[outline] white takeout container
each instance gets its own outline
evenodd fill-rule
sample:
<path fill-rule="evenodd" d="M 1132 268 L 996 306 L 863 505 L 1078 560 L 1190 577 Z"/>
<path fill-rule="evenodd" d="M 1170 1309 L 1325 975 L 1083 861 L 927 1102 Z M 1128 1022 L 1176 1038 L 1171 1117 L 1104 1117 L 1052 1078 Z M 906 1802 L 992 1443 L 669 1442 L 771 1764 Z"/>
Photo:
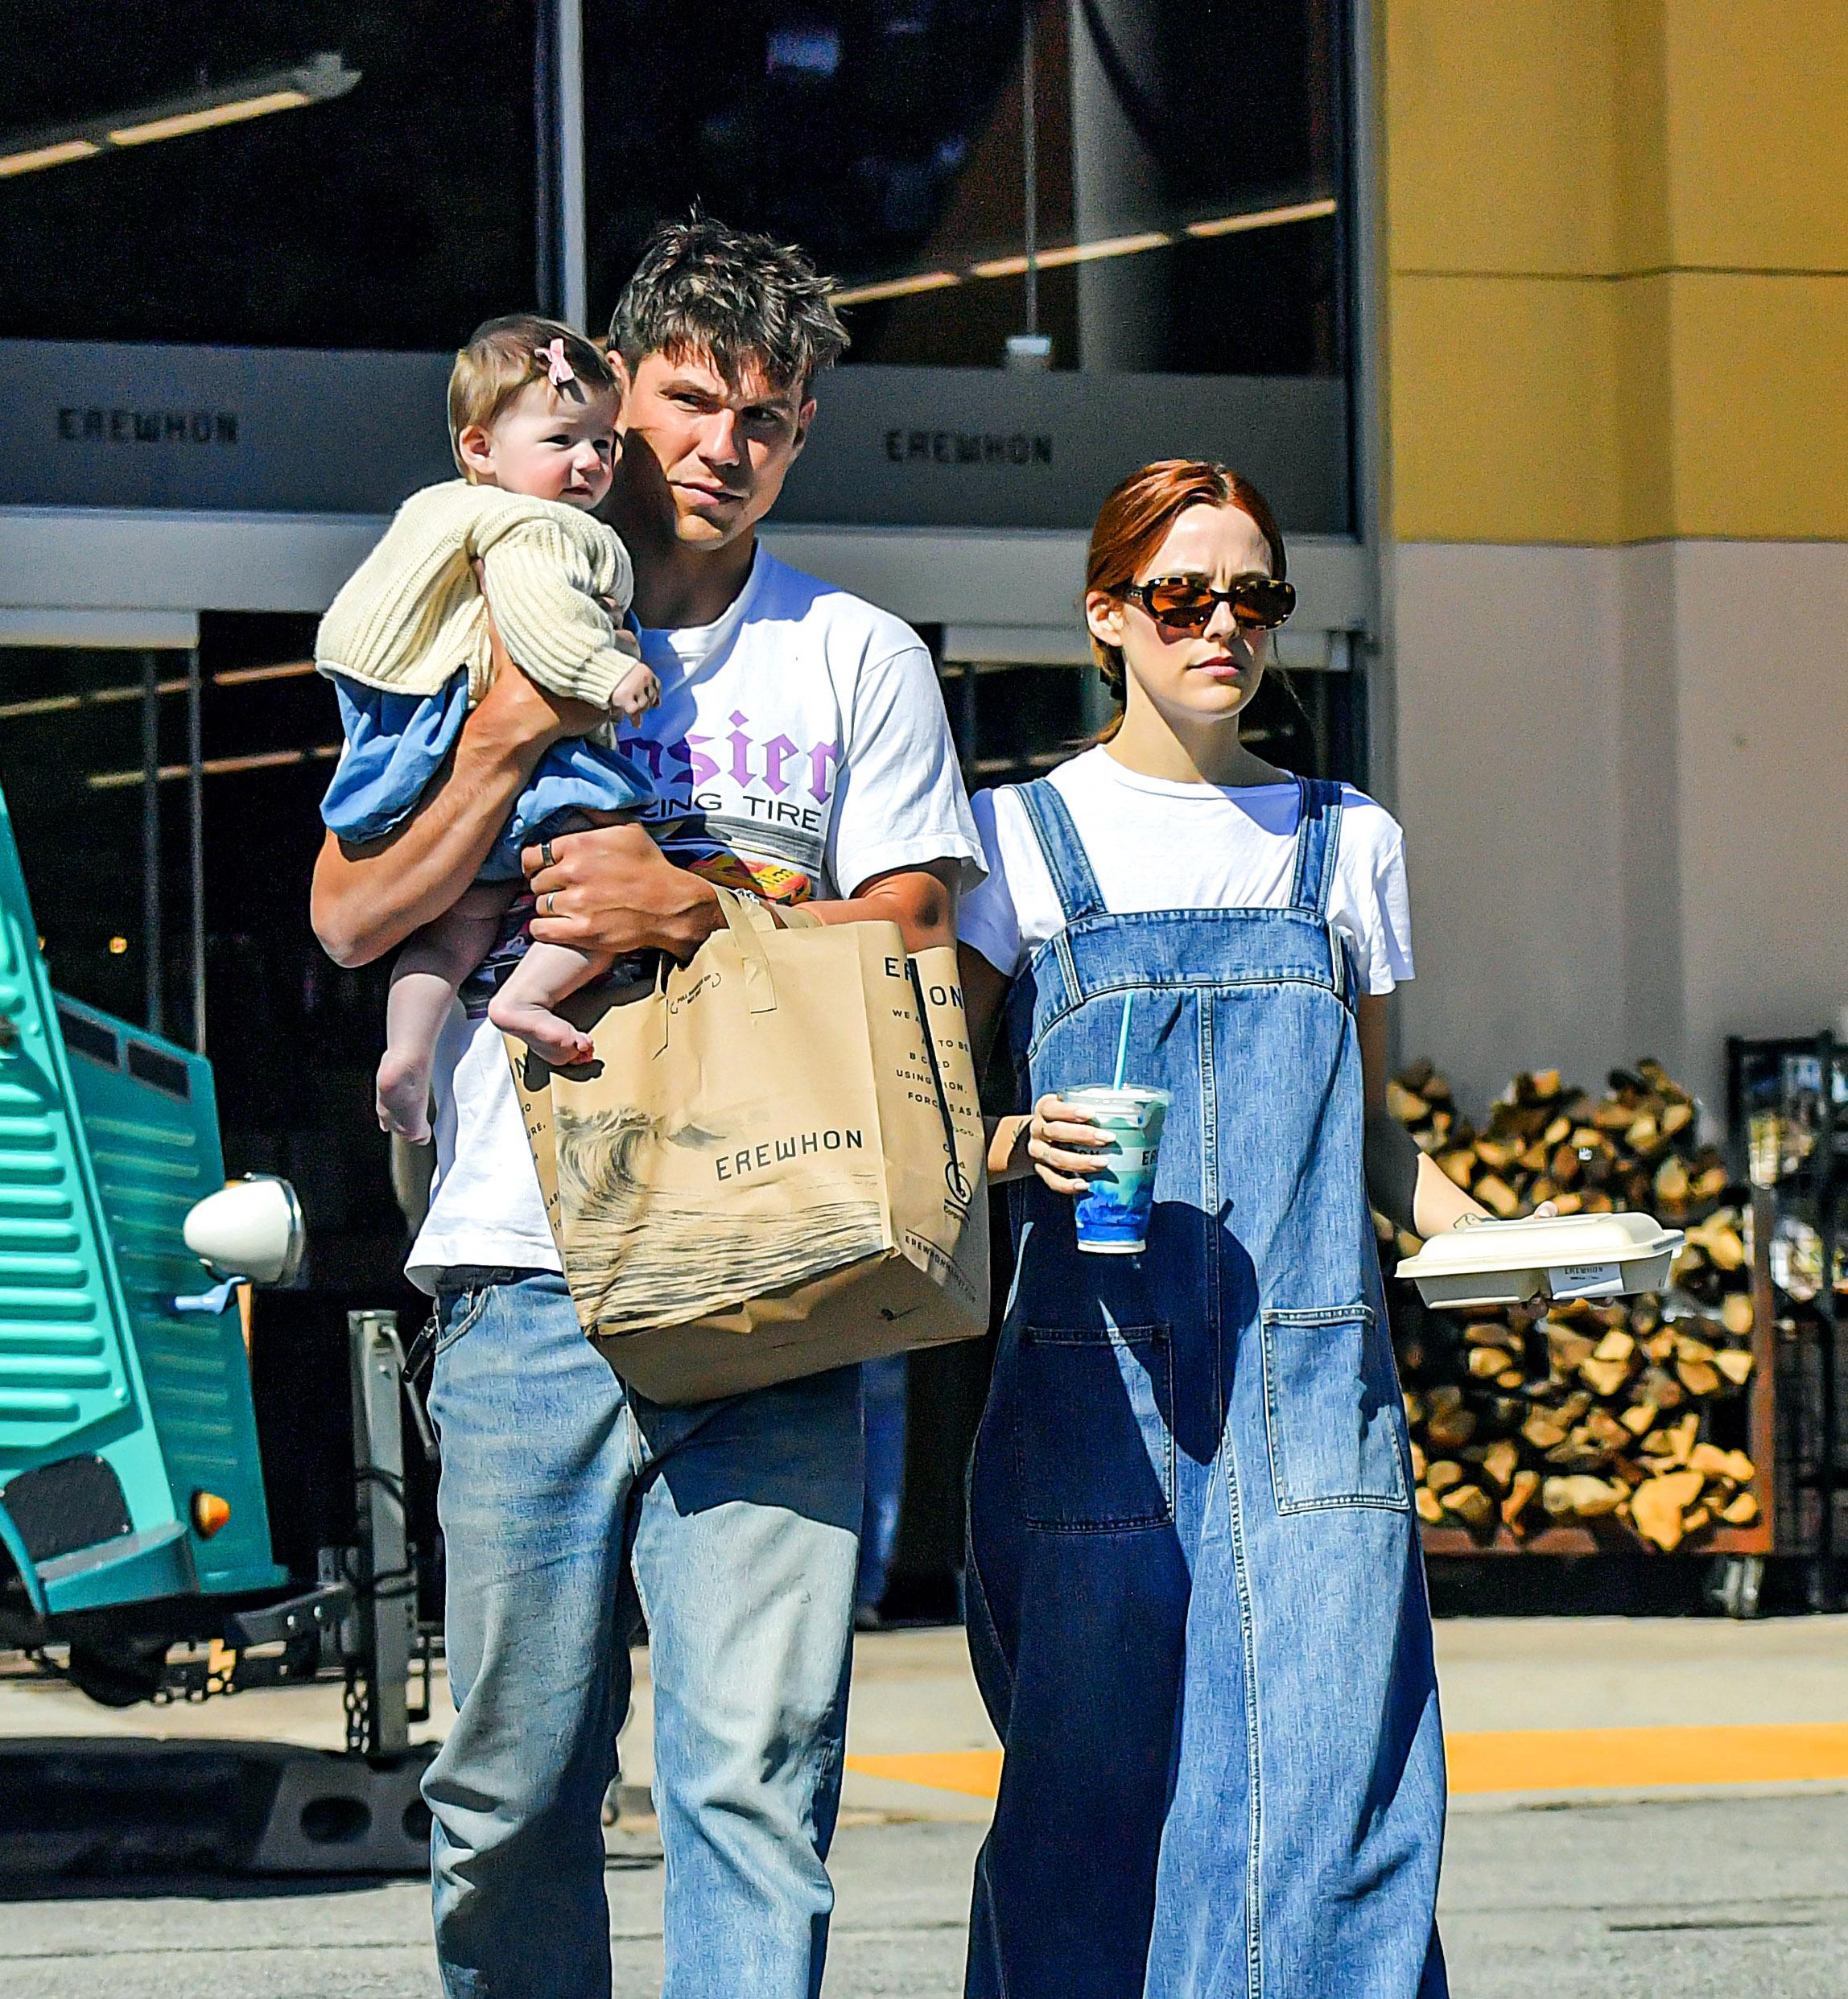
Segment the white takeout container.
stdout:
<path fill-rule="evenodd" d="M 1426 1305 L 1453 1309 L 1520 1304 L 1542 1294 L 1555 1299 L 1609 1297 L 1658 1292 L 1667 1287 L 1673 1263 L 1685 1239 L 1682 1232 L 1664 1228 L 1654 1218 L 1635 1212 L 1485 1222 L 1448 1231 L 1426 1241 L 1418 1254 L 1398 1263 L 1396 1275 L 1414 1280 Z"/>

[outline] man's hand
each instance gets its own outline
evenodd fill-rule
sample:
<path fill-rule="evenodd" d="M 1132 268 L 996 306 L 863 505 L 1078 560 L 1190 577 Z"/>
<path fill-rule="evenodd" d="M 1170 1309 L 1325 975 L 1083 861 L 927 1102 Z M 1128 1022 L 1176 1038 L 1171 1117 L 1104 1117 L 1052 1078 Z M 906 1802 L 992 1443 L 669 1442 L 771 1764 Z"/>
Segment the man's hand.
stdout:
<path fill-rule="evenodd" d="M 563 835 L 522 854 L 524 871 L 538 904 L 531 934 L 537 942 L 567 945 L 588 953 L 619 955 L 656 947 L 685 962 L 724 920 L 712 884 L 669 862 L 642 826 L 632 822 Z"/>
<path fill-rule="evenodd" d="M 514 666 L 495 637 L 495 679 L 465 720 L 452 757 L 408 820 L 383 841 L 358 847 L 327 835 L 316 866 L 311 901 L 311 921 L 324 947 L 337 964 L 350 967 L 370 962 L 451 907 L 475 878 L 514 805 L 547 748 L 562 738 L 594 729 L 604 718 L 595 707 L 562 699 L 537 686 Z"/>
<path fill-rule="evenodd" d="M 507 655 L 489 621 L 493 653 L 493 679 L 465 724 L 477 736 L 530 755 L 531 769 L 547 749 L 567 737 L 588 735 L 608 719 L 604 711 L 592 704 L 558 695 L 530 678 Z"/>

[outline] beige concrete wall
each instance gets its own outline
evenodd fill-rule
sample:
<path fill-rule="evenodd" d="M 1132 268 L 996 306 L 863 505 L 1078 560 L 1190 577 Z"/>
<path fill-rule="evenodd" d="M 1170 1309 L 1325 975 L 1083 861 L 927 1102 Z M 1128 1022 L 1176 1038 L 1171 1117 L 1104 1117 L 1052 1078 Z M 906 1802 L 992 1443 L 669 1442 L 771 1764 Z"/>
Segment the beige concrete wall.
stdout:
<path fill-rule="evenodd" d="M 1404 1002 L 1404 1047 L 1446 1063 L 1471 1098 L 1500 1087 L 1514 1068 L 1557 1062 L 1582 1078 L 1652 1052 L 1679 1069 L 1718 1111 L 1726 1032 L 1811 1030 L 1833 1023 L 1848 995 L 1848 6 L 1801 0 L 1381 0 L 1386 397 L 1398 806 L 1410 835 L 1420 979 Z"/>
<path fill-rule="evenodd" d="M 1381 0 L 1392 519 L 1403 541 L 1609 543 L 1690 538 L 1848 538 L 1848 6 L 1788 0 Z"/>
<path fill-rule="evenodd" d="M 1417 978 L 1400 1000 L 1401 1046 L 1406 1056 L 1429 1055 L 1450 1073 L 1465 1104 L 1481 1104 L 1519 1067 L 1557 1065 L 1589 1079 L 1625 1050 L 1623 885 L 1618 776 L 1622 706 L 1610 663 L 1617 653 L 1623 552 L 1609 550 L 1406 543 L 1394 555 L 1399 811 L 1407 831 Z"/>
<path fill-rule="evenodd" d="M 1685 1076 L 1718 1115 L 1727 1032 L 1806 1032 L 1832 1023 L 1848 996 L 1848 548 L 1838 544 L 1677 542 L 1613 549 L 1404 543 L 1394 556 L 1400 812 L 1408 829 L 1419 977 L 1401 1000 L 1403 1049 L 1446 1065 L 1467 1101 L 1482 1101 L 1520 1067 L 1555 1064 L 1589 1082 L 1611 1065 L 1656 1053 Z"/>
<path fill-rule="evenodd" d="M 1848 547 L 1838 543 L 1792 544 L 1691 542 L 1676 546 L 1676 636 L 1685 1023 L 1691 1053 L 1711 1074 L 1726 1032 L 1792 1032 L 1833 1026 L 1848 998 Z"/>

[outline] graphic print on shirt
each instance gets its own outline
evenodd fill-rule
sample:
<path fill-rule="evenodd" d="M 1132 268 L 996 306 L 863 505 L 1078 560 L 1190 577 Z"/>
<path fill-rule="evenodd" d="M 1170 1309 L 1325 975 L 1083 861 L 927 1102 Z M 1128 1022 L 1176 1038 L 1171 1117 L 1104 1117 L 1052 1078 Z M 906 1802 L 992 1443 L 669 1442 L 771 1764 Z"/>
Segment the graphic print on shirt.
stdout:
<path fill-rule="evenodd" d="M 805 902 L 818 893 L 823 874 L 828 821 L 842 761 L 842 746 L 837 739 L 799 743 L 779 728 L 773 732 L 740 708 L 728 711 L 722 734 L 695 726 L 651 736 L 648 726 L 682 704 L 666 703 L 633 732 L 625 730 L 622 744 L 654 778 L 658 796 L 641 818 L 675 863 L 720 882 L 784 903 Z"/>
<path fill-rule="evenodd" d="M 632 727 L 624 728 L 620 744 L 655 777 L 658 795 L 651 807 L 637 815 L 674 863 L 714 882 L 786 905 L 806 902 L 817 895 L 822 883 L 828 820 L 841 764 L 840 744 L 826 740 L 801 746 L 781 731 L 761 740 L 742 711 L 733 710 L 721 739 L 694 727 L 658 741 Z M 491 999 L 530 943 L 534 899 L 522 890 L 510 905 L 496 944 L 463 989 L 463 1004 L 472 1017 L 484 1017 Z"/>

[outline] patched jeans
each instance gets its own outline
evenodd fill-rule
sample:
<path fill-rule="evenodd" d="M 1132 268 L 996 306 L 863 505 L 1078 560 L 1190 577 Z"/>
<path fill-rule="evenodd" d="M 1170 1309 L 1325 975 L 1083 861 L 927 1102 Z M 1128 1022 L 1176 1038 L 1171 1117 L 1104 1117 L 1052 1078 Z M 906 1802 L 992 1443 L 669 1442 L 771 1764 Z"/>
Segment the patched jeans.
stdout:
<path fill-rule="evenodd" d="M 430 1405 L 443 1448 L 439 1509 L 446 1542 L 448 1671 L 459 1719 L 423 1782 L 431 1814 L 435 1927 L 442 1985 L 452 1999 L 607 1999 L 612 1977 L 600 1810 L 631 1687 L 623 1587 L 629 1564 L 649 1629 L 654 1690 L 655 1795 L 665 1857 L 665 1999 L 812 1999 L 819 1989 L 832 1894 L 824 1863 L 836 1815 L 841 1774 L 863 1465 L 858 1375 L 851 1368 L 697 1408 L 666 1410 L 630 1393 L 583 1334 L 561 1276 L 509 1273 L 443 1296 Z"/>

